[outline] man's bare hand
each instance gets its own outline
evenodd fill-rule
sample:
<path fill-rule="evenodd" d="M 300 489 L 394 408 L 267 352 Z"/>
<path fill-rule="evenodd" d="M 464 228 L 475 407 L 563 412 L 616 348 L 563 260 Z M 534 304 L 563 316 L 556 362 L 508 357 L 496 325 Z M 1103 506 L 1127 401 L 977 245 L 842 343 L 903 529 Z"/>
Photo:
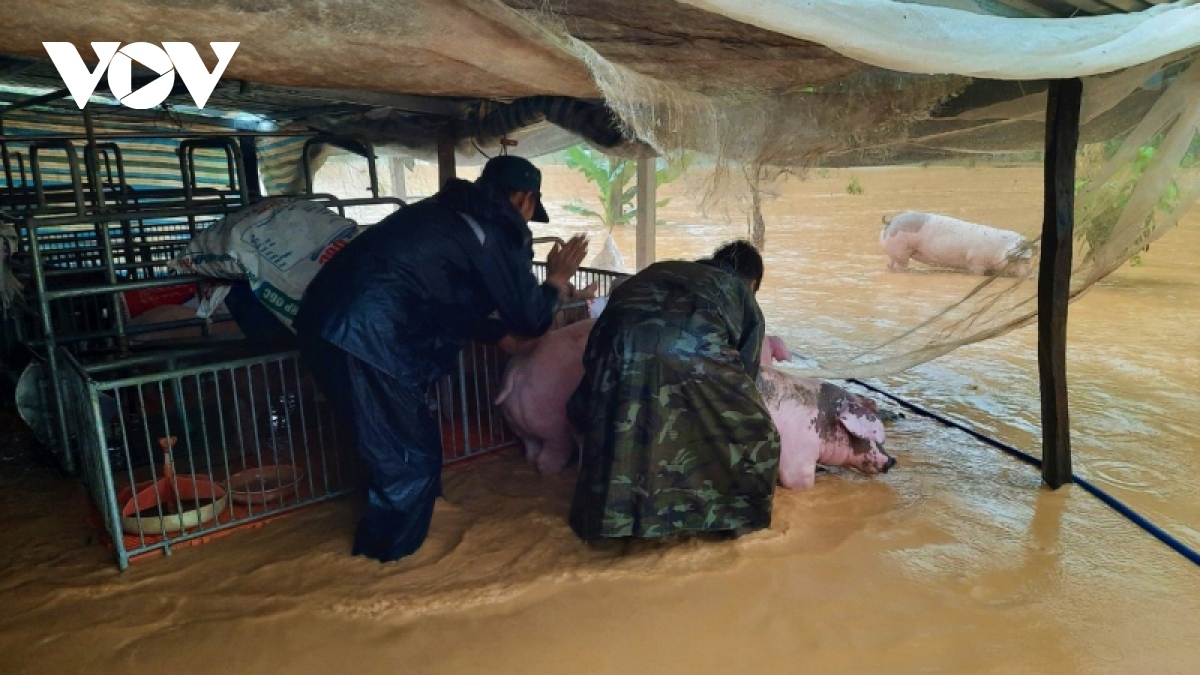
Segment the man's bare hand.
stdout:
<path fill-rule="evenodd" d="M 598 282 L 594 282 L 583 289 L 576 289 L 573 285 L 569 285 L 569 289 L 567 293 L 560 293 L 560 302 L 582 302 L 596 297 L 596 292 L 598 288 Z"/>
<path fill-rule="evenodd" d="M 573 237 L 564 245 L 556 244 L 547 256 L 547 281 L 559 289 L 561 295 L 570 291 L 569 281 L 578 269 L 587 253 L 589 243 L 586 235 L 579 234 Z"/>
<path fill-rule="evenodd" d="M 499 341 L 497 346 L 503 351 L 510 355 L 518 355 L 532 350 L 536 345 L 540 338 L 525 338 L 512 334 L 507 334 Z"/>

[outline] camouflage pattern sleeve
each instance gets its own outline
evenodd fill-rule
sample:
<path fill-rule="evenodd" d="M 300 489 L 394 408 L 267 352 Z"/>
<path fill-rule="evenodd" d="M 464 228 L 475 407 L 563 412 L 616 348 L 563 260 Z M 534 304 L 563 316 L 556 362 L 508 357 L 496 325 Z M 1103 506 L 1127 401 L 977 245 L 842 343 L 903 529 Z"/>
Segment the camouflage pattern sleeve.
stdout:
<path fill-rule="evenodd" d="M 569 403 L 570 416 L 583 438 L 583 458 L 570 516 L 571 525 L 581 538 L 618 537 L 659 537 L 683 530 L 761 529 L 768 526 L 779 458 L 779 437 L 743 360 L 748 355 L 755 366 L 761 345 L 762 316 L 743 283 L 727 273 L 693 263 L 656 263 L 620 286 L 594 328 L 584 354 L 584 378 Z M 743 312 L 755 314 L 747 323 Z"/>

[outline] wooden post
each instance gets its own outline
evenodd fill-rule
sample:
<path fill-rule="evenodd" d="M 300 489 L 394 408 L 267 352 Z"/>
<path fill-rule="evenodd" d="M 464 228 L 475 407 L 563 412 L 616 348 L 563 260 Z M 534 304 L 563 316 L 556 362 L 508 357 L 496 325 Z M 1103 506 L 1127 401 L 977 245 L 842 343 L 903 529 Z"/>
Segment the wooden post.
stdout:
<path fill-rule="evenodd" d="M 438 136 L 438 145 L 439 188 L 456 177 L 456 162 L 455 151 L 456 139 L 451 129 L 446 127 Z"/>
<path fill-rule="evenodd" d="M 655 261 L 656 213 L 656 158 L 638 159 L 637 170 L 637 219 L 636 242 L 636 269 L 640 271 Z"/>
<path fill-rule="evenodd" d="M 1055 490 L 1072 480 L 1072 472 L 1066 374 L 1066 353 L 1067 319 L 1073 251 L 1075 166 L 1079 132 L 1082 83 L 1079 79 L 1051 81 L 1048 92 L 1044 168 L 1044 213 L 1038 286 L 1038 344 L 1043 436 L 1043 481 Z"/>

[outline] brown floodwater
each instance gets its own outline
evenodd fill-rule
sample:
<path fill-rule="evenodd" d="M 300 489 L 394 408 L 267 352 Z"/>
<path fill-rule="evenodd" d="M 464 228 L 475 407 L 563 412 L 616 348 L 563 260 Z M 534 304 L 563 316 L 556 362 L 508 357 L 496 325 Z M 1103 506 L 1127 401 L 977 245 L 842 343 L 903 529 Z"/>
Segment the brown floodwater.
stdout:
<path fill-rule="evenodd" d="M 1127 502 L 1191 546 L 1200 548 L 1200 357 L 1200 209 L 1194 209 L 1180 225 L 1140 256 L 1140 266 L 1125 265 L 1071 306 L 1068 327 L 1068 372 L 1072 434 L 1076 471 Z M 878 237 L 882 215 L 909 209 L 935 212 L 1037 235 L 1041 227 L 1042 167 L 975 168 L 914 167 L 824 172 L 786 183 L 763 209 L 767 221 L 766 278 L 759 297 L 771 331 L 784 336 L 795 351 L 820 355 L 853 354 L 957 301 L 980 279 L 965 275 L 920 269 L 906 275 L 887 272 Z M 1037 369 L 1036 327 L 1030 326 L 996 339 L 969 346 L 904 373 L 874 382 L 1040 457 L 1040 414 Z M 687 208 L 696 185 L 665 188 L 672 201 L 660 215 L 670 223 L 657 236 L 658 257 L 701 257 L 729 238 L 746 236 L 746 224 L 701 219 Z M 621 227 L 613 236 L 633 266 L 634 232 Z M 604 228 L 577 222 L 562 228 L 564 234 L 581 226 L 602 242 Z M 565 180 L 573 198 L 588 199 L 588 189 Z M 851 177 L 864 188 L 860 196 L 845 191 Z"/>
<path fill-rule="evenodd" d="M 516 456 L 501 457 L 447 472 L 429 540 L 413 558 L 386 566 L 348 556 L 355 504 L 344 500 L 118 572 L 82 512 L 82 495 L 43 471 L 4 466 L 0 477 L 0 673 L 102 673 L 155 669 L 176 673 L 719 673 L 770 672 L 909 673 L 1193 673 L 1200 662 L 1200 570 L 1079 489 L 1043 490 L 1035 471 L 958 432 L 910 414 L 889 430 L 888 445 L 900 464 L 884 477 L 827 472 L 808 493 L 778 492 L 772 529 L 739 539 L 588 547 L 577 542 L 564 521 L 574 476 L 539 477 Z M 1071 308 L 1069 366 L 1075 468 L 1194 547 L 1200 545 L 1200 439 L 1195 422 L 1200 374 L 1200 229 L 1196 213 L 1144 255 L 1144 266 L 1121 269 Z M 881 214 L 913 207 L 1035 233 L 1041 213 L 1039 168 L 855 170 L 864 195 L 846 194 L 851 171 L 837 171 L 789 183 L 767 207 L 767 279 L 760 298 L 772 330 L 801 352 L 831 354 L 854 348 L 901 316 L 930 310 L 972 285 L 962 274 L 888 274 L 876 239 Z M 1039 420 L 1035 333 L 1025 328 L 882 380 L 888 388 L 1038 455 Z M 658 242 L 659 257 L 698 257 L 745 231 L 745 224 L 700 216 L 685 186 L 670 186 Z M 550 169 L 545 187 L 555 224 L 541 232 L 591 231 L 598 252 L 604 229 L 561 210 L 565 201 L 590 198 L 589 186 L 561 169 Z M 632 265 L 633 228 L 618 228 L 613 234 Z"/>

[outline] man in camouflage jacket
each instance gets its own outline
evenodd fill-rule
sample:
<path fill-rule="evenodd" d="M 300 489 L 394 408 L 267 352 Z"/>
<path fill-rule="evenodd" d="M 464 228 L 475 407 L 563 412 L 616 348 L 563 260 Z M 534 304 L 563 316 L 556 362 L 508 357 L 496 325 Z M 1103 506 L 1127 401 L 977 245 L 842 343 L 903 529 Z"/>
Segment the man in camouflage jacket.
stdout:
<path fill-rule="evenodd" d="M 765 328 L 762 314 L 754 296 L 763 275 L 762 257 L 748 242 L 736 242 L 719 249 L 712 258 L 698 262 L 676 261 L 656 263 L 619 285 L 592 331 L 584 356 L 585 377 L 569 402 L 570 419 L 583 438 L 582 464 L 570 514 L 571 527 L 584 541 L 605 537 L 659 537 L 685 530 L 719 531 L 768 527 L 780 453 L 779 436 L 755 386 Z"/>

